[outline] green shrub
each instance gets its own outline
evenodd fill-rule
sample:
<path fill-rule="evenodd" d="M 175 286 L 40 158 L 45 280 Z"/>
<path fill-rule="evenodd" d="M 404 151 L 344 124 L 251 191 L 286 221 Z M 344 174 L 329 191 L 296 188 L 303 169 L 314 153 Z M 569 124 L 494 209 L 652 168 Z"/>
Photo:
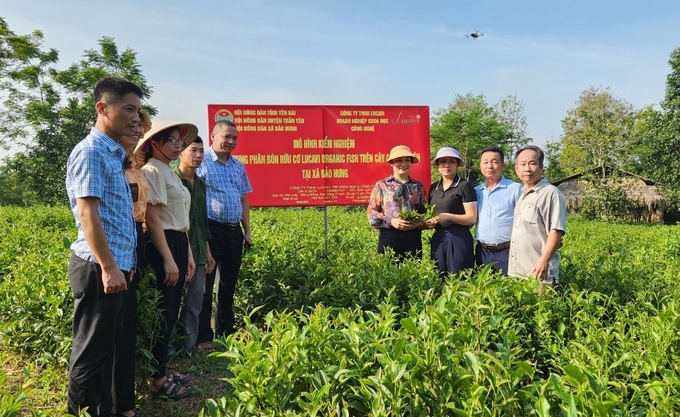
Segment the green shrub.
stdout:
<path fill-rule="evenodd" d="M 223 341 L 233 394 L 209 400 L 203 413 L 211 416 L 310 415 L 327 416 L 504 415 L 679 415 L 680 381 L 677 362 L 680 357 L 680 315 L 676 301 L 680 296 L 677 277 L 680 266 L 680 231 L 677 227 L 628 225 L 570 219 L 562 253 L 561 283 L 554 294 L 538 296 L 536 282 L 504 278 L 486 268 L 441 279 L 429 258 L 396 263 L 392 257 L 376 255 L 377 233 L 368 227 L 363 209 L 335 207 L 328 209 L 328 238 L 324 236 L 322 209 L 257 209 L 252 212 L 254 246 L 245 252 L 236 301 L 240 314 L 240 331 Z M 66 278 L 67 245 L 76 235 L 67 209 L 38 208 L 24 209 L 0 208 L 0 220 L 7 226 L 0 230 L 0 349 L 29 356 L 44 367 L 65 366 L 70 347 L 71 295 Z M 153 274 L 146 273 L 140 283 L 140 333 L 138 337 L 140 381 L 147 375 L 151 360 L 149 352 L 158 318 Z M 3 395 L 0 412 L 9 415 L 23 399 L 19 387 L 0 385 Z M 427 255 L 430 232 L 424 232 L 423 243 Z M 63 403 L 53 407 L 63 411 Z"/>
<path fill-rule="evenodd" d="M 63 208 L 38 207 L 30 209 L 2 208 L 2 219 L 3 227 L 0 232 L 0 315 L 3 319 L 0 328 L 0 347 L 16 351 L 32 357 L 37 363 L 50 364 L 54 363 L 67 364 L 71 341 L 71 322 L 73 299 L 66 275 L 69 250 L 65 243 L 75 238 L 75 230 L 66 226 L 70 212 Z"/>

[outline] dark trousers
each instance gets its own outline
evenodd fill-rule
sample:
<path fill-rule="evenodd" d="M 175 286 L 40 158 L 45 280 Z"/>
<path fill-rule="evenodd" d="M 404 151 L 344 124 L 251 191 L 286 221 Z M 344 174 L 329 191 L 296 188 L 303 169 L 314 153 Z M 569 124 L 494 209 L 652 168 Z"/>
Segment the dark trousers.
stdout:
<path fill-rule="evenodd" d="M 69 366 L 68 387 L 68 413 L 78 415 L 79 411 L 87 407 L 90 415 L 94 417 L 107 417 L 111 415 L 111 388 L 114 348 L 115 343 L 122 337 L 123 315 L 126 293 L 105 294 L 103 289 L 101 266 L 72 255 L 69 260 L 68 271 L 68 278 L 75 299 L 72 336 L 73 340 Z"/>
<path fill-rule="evenodd" d="M 404 231 L 395 229 L 381 228 L 379 229 L 378 246 L 378 253 L 383 254 L 386 248 L 391 248 L 399 259 L 403 259 L 405 257 L 422 257 L 422 247 L 421 230 L 417 229 L 416 230 Z"/>
<path fill-rule="evenodd" d="M 457 225 L 453 225 L 445 227 L 437 226 L 431 241 L 431 258 L 435 261 L 440 272 L 444 276 L 448 273 L 455 274 L 464 269 L 473 268 L 474 264 L 473 239 L 468 227 Z"/>
<path fill-rule="evenodd" d="M 152 267 L 156 275 L 156 285 L 162 296 L 159 302 L 159 308 L 162 312 L 161 334 L 152 348 L 152 353 L 156 363 L 153 378 L 159 378 L 165 375 L 168 356 L 168 349 L 172 332 L 178 317 L 181 303 L 185 279 L 188 268 L 188 242 L 186 233 L 166 230 L 165 235 L 168 246 L 179 271 L 179 276 L 175 285 L 169 286 L 164 284 L 165 274 L 163 259 L 151 241 L 146 246 L 146 260 Z"/>
<path fill-rule="evenodd" d="M 137 265 L 134 277 L 128 284 L 125 307 L 123 317 L 123 334 L 121 340 L 115 345 L 114 352 L 113 379 L 112 393 L 114 406 L 117 413 L 135 409 L 135 373 L 137 313 L 137 289 L 141 274 L 141 269 L 144 265 L 144 246 L 146 242 L 146 237 L 143 233 L 142 223 L 136 223 L 137 241 Z"/>
<path fill-rule="evenodd" d="M 201 312 L 199 316 L 199 326 L 197 343 L 212 341 L 215 336 L 220 337 L 234 332 L 235 321 L 233 309 L 233 300 L 242 258 L 244 235 L 240 226 L 230 226 L 210 221 L 209 228 L 212 238 L 209 242 L 210 249 L 217 266 L 212 272 L 205 277 L 205 287 Z M 213 289 L 217 270 L 219 273 L 219 280 L 217 292 L 217 303 L 215 315 L 215 333 L 211 327 L 210 322 L 212 314 Z"/>
<path fill-rule="evenodd" d="M 507 276 L 509 253 L 509 248 L 504 249 L 497 251 L 493 251 L 483 248 L 478 241 L 476 245 L 475 262 L 477 266 L 484 266 L 496 262 L 491 268 L 496 272 L 500 272 Z"/>

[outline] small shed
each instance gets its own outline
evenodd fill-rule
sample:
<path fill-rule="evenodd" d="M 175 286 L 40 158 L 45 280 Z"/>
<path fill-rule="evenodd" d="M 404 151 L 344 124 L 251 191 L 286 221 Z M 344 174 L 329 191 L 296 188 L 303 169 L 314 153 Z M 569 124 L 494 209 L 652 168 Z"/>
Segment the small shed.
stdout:
<path fill-rule="evenodd" d="M 591 171 L 579 173 L 553 182 L 562 192 L 567 200 L 568 212 L 573 213 L 577 212 L 584 196 L 594 196 L 597 192 L 597 186 L 618 186 L 632 205 L 629 211 L 631 221 L 638 222 L 659 223 L 664 222 L 664 213 L 662 209 L 663 197 L 654 182 L 636 174 L 620 170 L 606 169 L 611 175 L 605 178 L 597 178 L 596 175 L 602 172 L 602 168 L 596 168 Z M 599 185 L 593 182 L 599 180 Z"/>

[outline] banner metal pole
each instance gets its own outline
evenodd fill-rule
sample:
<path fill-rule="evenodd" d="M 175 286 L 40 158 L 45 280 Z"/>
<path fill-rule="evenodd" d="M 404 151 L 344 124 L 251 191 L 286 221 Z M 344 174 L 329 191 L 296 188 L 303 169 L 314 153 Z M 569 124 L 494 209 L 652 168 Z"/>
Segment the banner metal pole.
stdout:
<path fill-rule="evenodd" d="M 328 245 L 328 206 L 324 206 L 324 250 L 326 253 L 328 249 L 327 245 Z"/>

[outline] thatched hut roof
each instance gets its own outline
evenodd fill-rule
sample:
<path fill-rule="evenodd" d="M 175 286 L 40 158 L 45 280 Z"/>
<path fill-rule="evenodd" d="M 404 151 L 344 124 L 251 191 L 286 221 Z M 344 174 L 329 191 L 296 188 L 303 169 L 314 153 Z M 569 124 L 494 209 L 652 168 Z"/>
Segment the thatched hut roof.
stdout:
<path fill-rule="evenodd" d="M 620 170 L 607 169 L 611 176 L 599 179 L 599 185 L 610 186 L 616 186 L 624 192 L 627 199 L 636 205 L 635 213 L 631 213 L 631 219 L 653 222 L 663 221 L 663 213 L 660 208 L 663 198 L 658 188 L 653 181 L 632 173 Z M 593 182 L 593 177 L 586 174 L 597 174 L 601 173 L 601 168 L 597 168 L 592 171 L 573 175 L 552 183 L 561 190 L 566 199 L 569 212 L 577 211 L 583 197 L 591 197 L 597 195 L 597 188 Z"/>
<path fill-rule="evenodd" d="M 654 181 L 647 179 L 639 175 L 622 170 L 606 167 L 605 170 L 608 176 L 625 177 L 629 177 L 636 178 L 643 182 L 647 185 L 655 185 Z M 602 171 L 602 167 L 598 167 L 590 170 L 572 175 L 556 181 L 551 183 L 556 186 L 557 186 L 566 181 L 580 178 L 585 175 L 590 174 L 595 174 L 599 175 Z"/>

